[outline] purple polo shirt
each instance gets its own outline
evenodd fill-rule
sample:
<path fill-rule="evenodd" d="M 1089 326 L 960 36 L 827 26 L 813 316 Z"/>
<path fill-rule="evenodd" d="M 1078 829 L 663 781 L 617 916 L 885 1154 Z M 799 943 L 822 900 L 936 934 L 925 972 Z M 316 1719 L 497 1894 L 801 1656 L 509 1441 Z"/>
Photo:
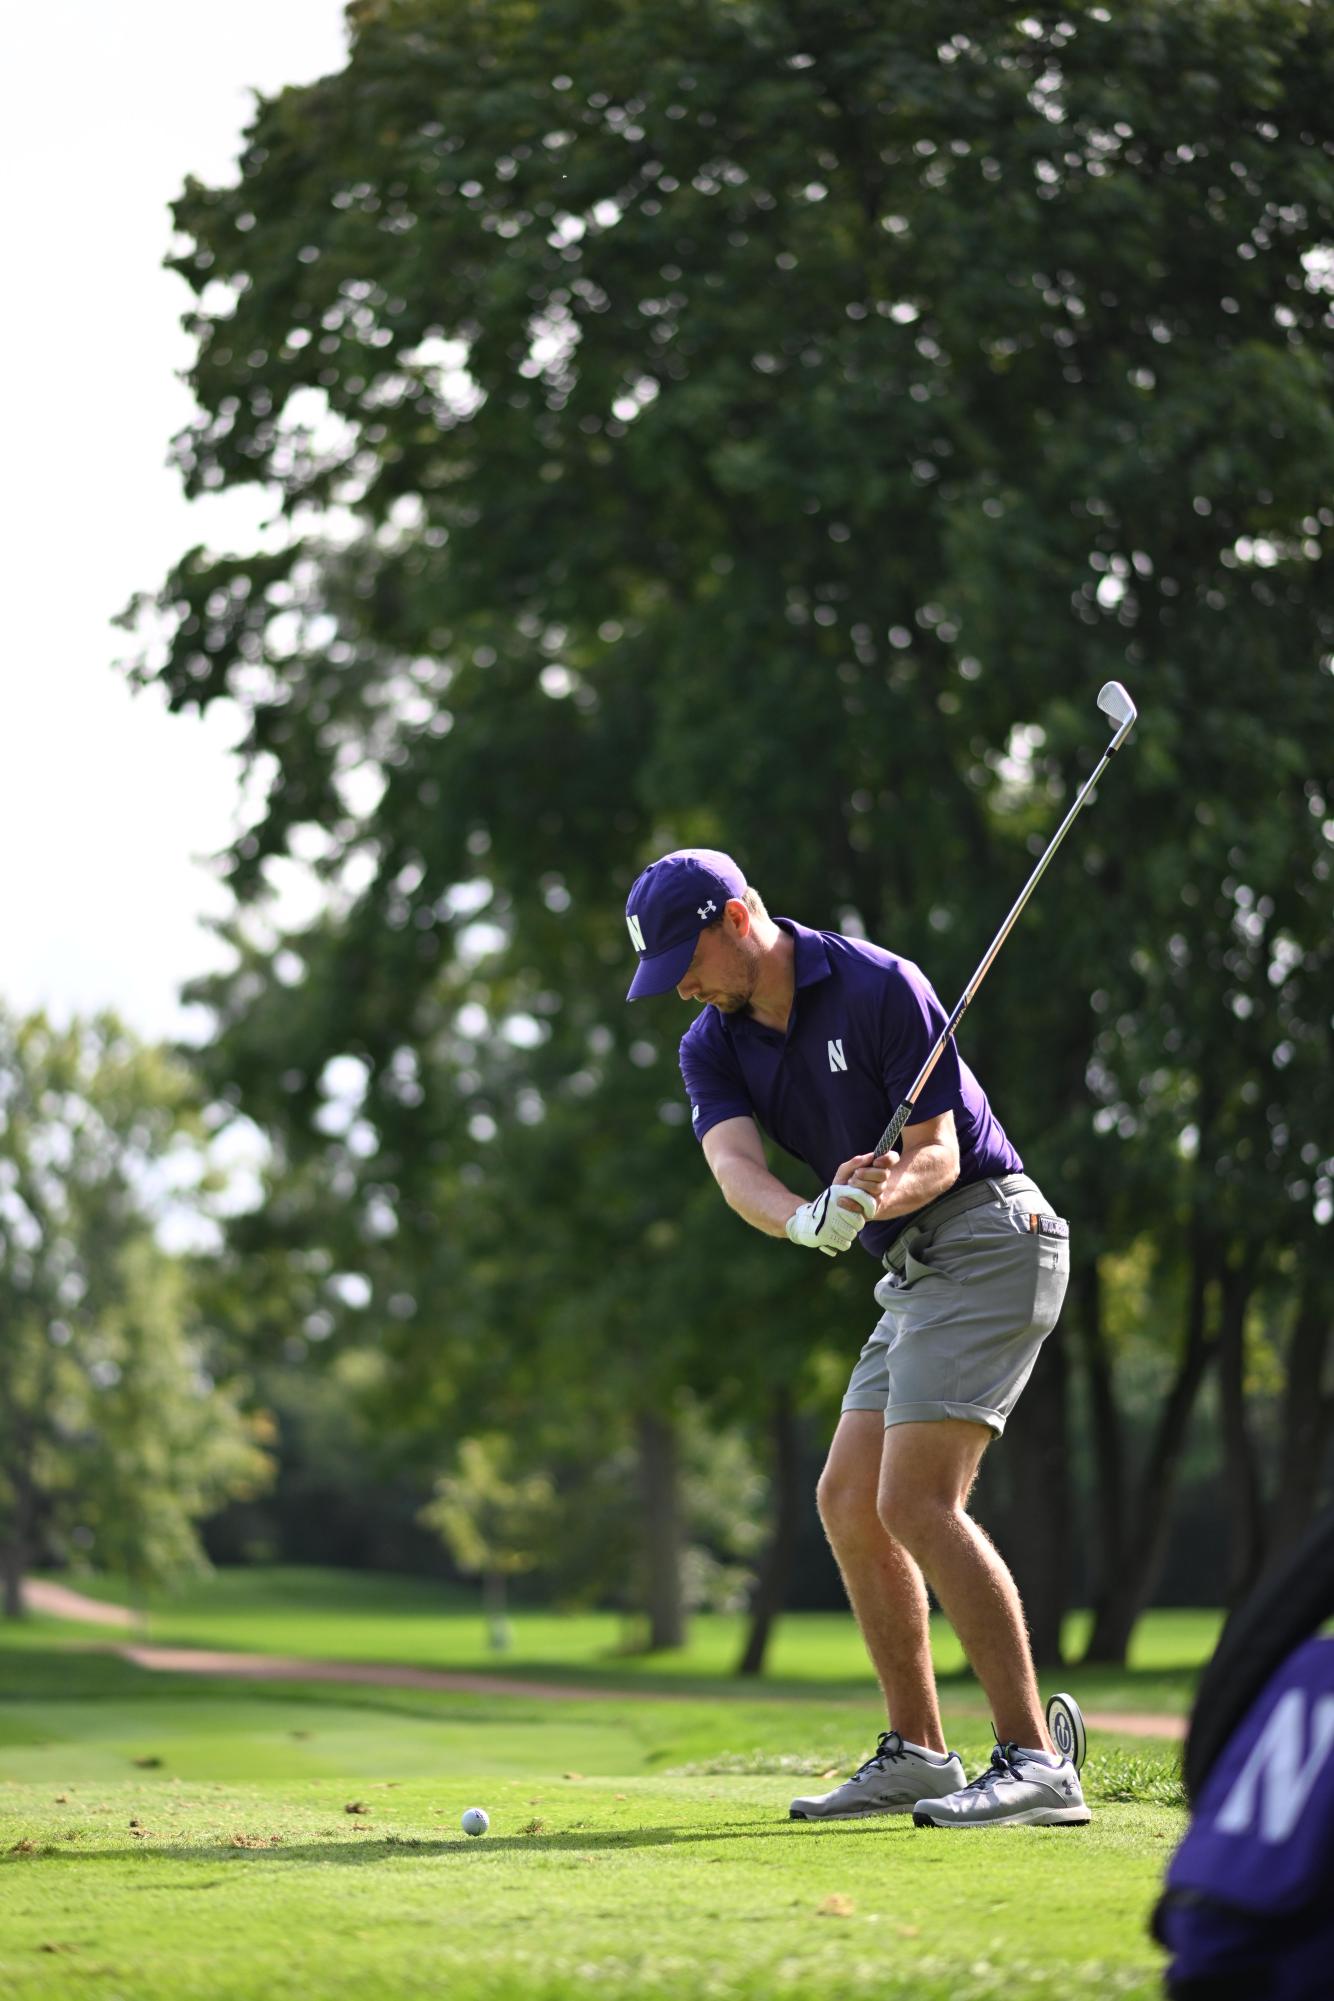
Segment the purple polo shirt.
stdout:
<path fill-rule="evenodd" d="M 826 1186 L 843 1161 L 872 1147 L 905 1096 L 948 1016 L 927 978 L 915 964 L 874 945 L 779 918 L 774 921 L 795 940 L 795 999 L 786 1032 L 761 1025 L 748 1014 L 726 1014 L 706 1005 L 681 1038 L 679 1056 L 697 1140 L 726 1118 L 753 1117 L 783 1149 L 811 1167 Z M 959 1185 L 1022 1170 L 1022 1161 L 991 1111 L 984 1091 L 949 1039 L 914 1111 L 912 1124 L 953 1111 L 960 1152 Z M 857 1241 L 879 1259 L 911 1217 L 904 1216 L 865 1226 Z"/>

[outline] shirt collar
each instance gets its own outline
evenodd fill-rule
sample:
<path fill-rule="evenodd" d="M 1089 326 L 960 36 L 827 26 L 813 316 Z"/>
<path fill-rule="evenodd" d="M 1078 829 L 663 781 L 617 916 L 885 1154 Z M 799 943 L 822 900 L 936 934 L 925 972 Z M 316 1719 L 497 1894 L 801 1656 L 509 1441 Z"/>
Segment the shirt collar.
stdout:
<path fill-rule="evenodd" d="M 831 976 L 832 970 L 827 947 L 821 934 L 787 918 L 775 917 L 774 922 L 794 940 L 794 993 Z M 748 1014 L 717 1013 L 717 1020 L 725 1035 L 747 1034 L 776 1035 L 778 1031 L 764 1029 Z M 789 1022 L 789 1036 L 793 1023 Z"/>
<path fill-rule="evenodd" d="M 787 918 L 778 917 L 773 921 L 794 940 L 794 986 L 798 990 L 830 976 L 832 970 L 826 945 L 821 934 Z"/>

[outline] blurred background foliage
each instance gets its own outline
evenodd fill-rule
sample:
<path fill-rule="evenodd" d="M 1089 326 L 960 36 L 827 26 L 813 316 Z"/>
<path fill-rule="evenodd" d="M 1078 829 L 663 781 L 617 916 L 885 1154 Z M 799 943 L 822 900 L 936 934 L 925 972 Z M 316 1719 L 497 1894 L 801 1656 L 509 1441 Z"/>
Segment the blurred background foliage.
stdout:
<path fill-rule="evenodd" d="M 0 1560 L 6 1613 L 20 1612 L 23 1570 L 39 1556 L 68 1563 L 93 1560 L 123 1576 L 137 1600 L 150 1584 L 174 1582 L 205 1565 L 198 1525 L 230 1499 L 258 1494 L 269 1478 L 271 1426 L 235 1363 L 233 1344 L 213 1337 L 202 1319 L 188 1261 L 164 1250 L 157 1229 L 171 1196 L 207 1195 L 197 1079 L 177 1057 L 141 1044 L 111 1015 L 56 1030 L 41 1015 L 18 1021 L 0 1009 Z"/>
<path fill-rule="evenodd" d="M 258 1126 L 268 1145 L 263 1199 L 190 1274 L 209 1327 L 279 1423 L 277 1487 L 233 1504 L 209 1529 L 216 1552 L 420 1564 L 435 1481 L 538 1480 L 556 1518 L 521 1589 L 623 1602 L 658 1646 L 679 1642 L 690 1604 L 752 1572 L 752 1670 L 781 1603 L 833 1600 L 809 1491 L 849 1365 L 872 1322 L 869 1264 L 796 1258 L 727 1214 L 690 1140 L 675 1065 L 676 1003 L 627 1006 L 623 895 L 645 860 L 687 841 L 728 847 L 777 912 L 868 935 L 921 963 L 950 1003 L 1105 739 L 1095 690 L 1124 678 L 1142 721 L 969 1015 L 962 1044 L 1031 1169 L 1073 1226 L 1068 1309 L 977 1499 L 1017 1571 L 1044 1659 L 1071 1601 L 1093 1606 L 1092 1653 L 1117 1660 L 1151 1595 L 1234 1597 L 1306 1521 L 1330 1478 L 1331 1382 L 1330 598 L 1334 17 L 1293 0 L 1174 0 L 1110 8 L 691 0 L 669 10 L 582 1 L 363 0 L 343 72 L 258 103 L 233 187 L 186 185 L 171 262 L 193 286 L 197 418 L 174 448 L 189 493 L 257 483 L 274 503 L 262 549 L 191 552 L 127 613 L 138 675 L 180 709 L 227 701 L 244 711 L 251 812 L 228 858 L 234 967 L 197 987 L 215 1032 L 192 1058 L 203 1105 Z M 292 926 L 278 892 L 298 875 L 320 888 L 321 915 Z"/>

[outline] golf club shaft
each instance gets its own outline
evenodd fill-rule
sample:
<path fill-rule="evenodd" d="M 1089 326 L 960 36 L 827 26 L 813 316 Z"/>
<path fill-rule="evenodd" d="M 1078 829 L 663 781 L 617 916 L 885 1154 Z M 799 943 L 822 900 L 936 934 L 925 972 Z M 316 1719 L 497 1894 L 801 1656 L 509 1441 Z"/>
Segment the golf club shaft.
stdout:
<path fill-rule="evenodd" d="M 1121 725 L 1089 779 L 1084 784 L 975 971 L 954 1010 L 944 1026 L 905 1098 L 896 1110 L 875 1148 L 877 1157 L 891 1150 L 910 1120 L 918 1098 L 928 1082 L 948 1040 L 955 1032 L 966 1010 L 1049 863 L 1111 759 L 1129 733 L 1135 719 L 1133 712 Z"/>

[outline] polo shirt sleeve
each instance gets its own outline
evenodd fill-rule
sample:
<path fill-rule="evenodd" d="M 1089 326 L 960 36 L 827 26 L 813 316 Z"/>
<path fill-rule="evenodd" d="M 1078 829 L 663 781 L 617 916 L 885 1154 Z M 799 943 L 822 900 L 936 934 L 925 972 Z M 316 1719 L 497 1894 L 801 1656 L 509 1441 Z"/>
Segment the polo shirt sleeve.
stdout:
<path fill-rule="evenodd" d="M 948 1017 L 927 977 L 911 962 L 899 960 L 886 981 L 882 1003 L 881 1032 L 882 1073 L 891 1109 L 903 1102 Z M 963 1097 L 959 1058 L 953 1037 L 946 1043 L 910 1119 L 910 1124 L 963 1110 Z"/>
<path fill-rule="evenodd" d="M 739 1066 L 729 1050 L 715 1037 L 706 1042 L 701 1035 L 688 1031 L 681 1041 L 679 1053 L 680 1068 L 691 1107 L 692 1130 L 700 1142 L 713 1126 L 733 1117 L 754 1118 L 754 1108 L 750 1101 Z"/>

